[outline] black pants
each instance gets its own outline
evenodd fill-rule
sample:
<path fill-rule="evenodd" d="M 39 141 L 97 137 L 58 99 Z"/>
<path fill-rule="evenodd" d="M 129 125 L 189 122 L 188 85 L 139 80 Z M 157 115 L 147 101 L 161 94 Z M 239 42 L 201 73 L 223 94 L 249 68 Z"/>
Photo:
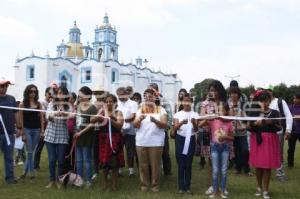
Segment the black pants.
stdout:
<path fill-rule="evenodd" d="M 175 148 L 176 158 L 178 166 L 178 184 L 179 190 L 181 190 L 185 191 L 190 190 L 191 181 L 192 173 L 192 166 L 193 158 L 195 151 L 195 146 L 196 142 L 195 140 L 195 136 L 191 136 L 190 144 L 189 147 L 187 155 L 182 154 L 184 148 L 185 140 L 186 138 L 177 134 L 175 140 Z"/>
<path fill-rule="evenodd" d="M 40 167 L 40 159 L 43 148 L 45 143 L 44 141 L 44 137 L 41 137 L 35 151 L 34 158 L 34 169 L 39 169 Z"/>
<path fill-rule="evenodd" d="M 246 173 L 250 172 L 249 163 L 248 164 L 249 158 L 249 152 L 248 145 L 247 136 L 235 136 L 234 139 L 234 144 L 235 160 L 236 168 L 237 172 L 242 172 L 242 170 Z"/>
<path fill-rule="evenodd" d="M 164 145 L 162 158 L 164 174 L 166 175 L 170 175 L 171 173 L 171 161 L 169 151 L 169 140 L 168 133 L 169 132 L 165 131 L 165 145 Z"/>
<path fill-rule="evenodd" d="M 300 135 L 299 133 L 295 134 L 297 133 L 291 133 L 291 136 L 289 140 L 288 141 L 288 147 L 289 145 L 288 152 L 288 166 L 293 167 L 294 165 L 294 156 L 297 139 L 300 143 Z"/>

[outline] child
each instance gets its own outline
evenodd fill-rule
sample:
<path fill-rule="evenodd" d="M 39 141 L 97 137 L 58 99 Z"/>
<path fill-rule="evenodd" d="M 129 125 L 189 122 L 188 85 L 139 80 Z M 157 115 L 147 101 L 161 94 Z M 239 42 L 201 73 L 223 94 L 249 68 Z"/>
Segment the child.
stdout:
<path fill-rule="evenodd" d="M 251 133 L 250 142 L 251 147 L 250 150 L 250 166 L 256 168 L 257 191 L 254 196 L 263 196 L 264 199 L 269 199 L 269 186 L 271 174 L 271 168 L 275 169 L 280 167 L 281 161 L 280 154 L 279 139 L 276 133 L 281 130 L 280 121 L 278 120 L 266 120 L 264 119 L 253 122 L 249 122 L 248 129 Z M 271 95 L 266 91 L 260 90 L 256 92 L 254 99 L 257 102 L 256 105 L 259 105 L 261 109 L 258 113 L 254 113 L 249 116 L 258 116 L 259 113 L 265 118 L 279 118 L 279 112 L 275 110 L 269 109 L 269 107 L 271 100 Z M 252 108 L 260 108 L 258 107 L 253 105 Z"/>
<path fill-rule="evenodd" d="M 198 114 L 191 110 L 192 99 L 188 93 L 184 93 L 182 103 L 183 109 L 174 115 L 174 128 L 173 132 L 175 137 L 176 154 L 176 158 L 178 166 L 178 178 L 179 194 L 183 194 L 185 192 L 191 195 L 192 193 L 190 189 L 191 180 L 192 172 L 192 168 L 193 154 L 194 156 L 196 142 L 195 135 L 198 129 L 197 122 Z"/>
<path fill-rule="evenodd" d="M 220 181 L 221 186 L 221 190 L 220 197 L 223 198 L 227 198 L 226 190 L 227 174 L 228 165 L 230 152 L 230 146 L 233 140 L 233 128 L 231 120 L 226 120 L 219 118 L 211 120 L 207 122 L 209 126 L 211 133 L 211 155 L 212 169 L 213 193 L 208 198 L 215 198 L 219 191 L 219 176 L 221 173 Z M 229 108 L 228 104 L 224 104 L 221 110 L 224 116 L 229 115 Z"/>

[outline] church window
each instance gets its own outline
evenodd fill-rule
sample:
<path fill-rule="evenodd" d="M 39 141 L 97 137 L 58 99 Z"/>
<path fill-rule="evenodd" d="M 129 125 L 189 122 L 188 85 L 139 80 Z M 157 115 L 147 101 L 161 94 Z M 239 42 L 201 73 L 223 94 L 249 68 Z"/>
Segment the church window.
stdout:
<path fill-rule="evenodd" d="M 28 65 L 27 68 L 26 73 L 26 77 L 27 81 L 33 81 L 35 77 L 35 69 L 34 65 Z"/>
<path fill-rule="evenodd" d="M 115 52 L 114 48 L 111 48 L 111 59 L 114 59 Z"/>
<path fill-rule="evenodd" d="M 84 83 L 91 83 L 92 81 L 92 71 L 91 67 L 83 67 L 81 70 L 81 82 Z"/>
<path fill-rule="evenodd" d="M 117 83 L 119 78 L 119 74 L 117 69 L 112 69 L 111 80 L 112 83 Z"/>
<path fill-rule="evenodd" d="M 64 74 L 61 78 L 61 87 L 63 87 L 67 88 L 68 85 L 67 84 L 68 81 L 66 76 Z"/>
<path fill-rule="evenodd" d="M 98 53 L 98 60 L 101 61 L 102 51 L 103 51 L 102 48 L 99 48 Z"/>

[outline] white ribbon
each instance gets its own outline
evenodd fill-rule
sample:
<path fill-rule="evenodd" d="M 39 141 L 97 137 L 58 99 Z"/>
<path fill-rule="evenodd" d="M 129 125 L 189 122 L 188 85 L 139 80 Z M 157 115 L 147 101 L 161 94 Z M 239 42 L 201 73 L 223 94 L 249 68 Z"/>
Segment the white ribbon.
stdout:
<path fill-rule="evenodd" d="M 48 112 L 53 113 L 58 113 L 56 112 L 71 114 L 69 113 L 71 112 L 59 111 L 51 111 L 39 109 L 34 109 L 26 108 L 14 107 L 4 106 L 0 106 L 0 108 L 13 110 L 24 111 L 45 112 L 44 113 Z M 112 141 L 112 134 L 111 123 L 111 119 L 108 117 L 101 116 L 104 118 L 108 119 L 109 127 L 109 138 L 111 149 L 115 152 L 113 148 Z M 6 128 L 4 124 L 3 119 L 0 113 L 0 121 L 3 127 L 5 134 L 5 136 L 7 140 L 8 145 L 10 145 L 10 142 Z M 100 115 L 93 115 L 77 113 L 71 113 L 72 114 L 82 116 L 94 116 L 96 117 Z"/>
<path fill-rule="evenodd" d="M 199 116 L 196 118 L 200 120 L 209 119 L 215 119 L 220 118 L 230 120 L 238 120 L 247 121 L 266 120 L 282 120 L 287 118 L 285 117 L 270 118 L 258 117 L 250 117 L 232 116 L 221 116 L 217 114 L 208 114 L 200 116 Z M 0 108 L 6 109 L 17 110 L 27 111 L 42 112 L 48 112 L 55 113 L 57 112 L 70 114 L 72 112 L 58 111 L 50 111 L 46 110 L 38 109 L 22 108 L 16 107 L 0 106 Z M 98 115 L 92 115 L 86 114 L 72 113 L 72 114 L 84 116 L 100 116 Z M 294 116 L 291 118 L 296 119 L 300 119 L 300 116 Z M 147 115 L 152 115 L 150 114 L 144 114 Z"/>
<path fill-rule="evenodd" d="M 216 114 L 208 114 L 206 115 L 200 116 L 199 115 L 197 119 L 201 120 L 208 119 L 215 119 L 220 118 L 228 120 L 235 120 L 248 121 L 267 120 L 281 120 L 287 118 L 285 117 L 272 118 L 256 117 L 247 117 L 227 116 L 220 116 Z M 0 108 L 13 110 L 24 111 L 45 112 L 43 113 L 50 112 L 54 113 L 58 112 L 65 113 L 69 114 L 71 112 L 59 111 L 51 111 L 39 109 L 22 108 L 18 107 L 0 106 Z M 185 144 L 182 154 L 187 154 L 189 146 L 191 134 L 191 131 L 187 136 L 185 140 Z M 4 124 L 2 117 L 0 113 L 0 121 L 3 127 L 5 135 L 8 145 L 10 145 L 11 144 L 9 138 L 6 128 Z M 106 117 L 104 118 L 108 119 L 109 125 L 109 135 L 110 145 L 113 151 L 114 152 L 115 152 L 113 148 L 112 141 L 111 119 Z M 73 114 L 83 116 L 100 116 L 98 115 L 94 115 L 75 113 L 71 113 Z M 300 119 L 300 116 L 295 116 L 291 118 L 297 119 Z"/>
<path fill-rule="evenodd" d="M 191 128 L 187 131 L 186 137 L 185 135 L 185 140 L 184 147 L 182 153 L 183 155 L 187 155 L 188 153 L 189 148 L 190 144 L 190 141 L 193 127 L 192 126 L 191 119 L 188 115 L 187 120 L 188 120 L 188 124 L 185 125 L 187 125 Z"/>
<path fill-rule="evenodd" d="M 0 115 L 0 121 L 2 125 L 4 132 L 7 143 L 7 144 L 9 147 L 11 143 L 9 137 L 8 133 L 6 128 L 1 114 Z"/>
<path fill-rule="evenodd" d="M 111 121 L 111 120 L 112 119 L 108 118 L 109 132 L 109 136 L 110 146 L 114 154 L 115 153 L 116 153 L 114 149 L 113 150 L 112 137 L 112 129 L 111 124 L 112 126 Z"/>

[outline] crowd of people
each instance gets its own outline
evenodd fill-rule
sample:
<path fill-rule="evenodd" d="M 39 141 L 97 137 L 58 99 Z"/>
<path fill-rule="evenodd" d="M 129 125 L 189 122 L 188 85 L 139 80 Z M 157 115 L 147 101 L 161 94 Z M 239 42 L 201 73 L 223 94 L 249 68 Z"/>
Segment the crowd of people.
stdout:
<path fill-rule="evenodd" d="M 171 162 L 169 148 L 169 136 L 175 140 L 175 154 L 177 166 L 178 194 L 193 194 L 191 189 L 192 177 L 192 166 L 194 157 L 199 156 L 199 165 L 204 166 L 207 162 L 208 170 L 208 188 L 205 193 L 211 198 L 219 197 L 226 198 L 230 195 L 227 186 L 227 172 L 230 165 L 234 167 L 236 174 L 245 174 L 251 177 L 255 173 L 257 185 L 255 195 L 266 199 L 270 198 L 269 187 L 272 169 L 276 169 L 276 175 L 280 181 L 287 180 L 284 169 L 284 140 L 288 139 L 288 154 L 287 159 L 288 167 L 294 167 L 294 157 L 296 141 L 300 139 L 300 94 L 295 94 L 293 104 L 289 106 L 282 98 L 276 98 L 273 94 L 272 89 L 257 89 L 248 97 L 242 93 L 236 80 L 231 82 L 228 92 L 219 80 L 213 80 L 208 87 L 208 93 L 205 99 L 198 103 L 194 103 L 194 97 L 184 89 L 179 90 L 177 102 L 174 108 L 164 100 L 156 83 L 150 83 L 143 93 L 134 93 L 133 87 L 118 87 L 115 95 L 99 87 L 92 89 L 86 86 L 79 89 L 78 93 L 70 93 L 66 88 L 53 83 L 45 90 L 45 97 L 44 101 L 39 101 L 39 89 L 32 83 L 25 88 L 22 101 L 17 102 L 13 96 L 7 94 L 7 89 L 11 82 L 6 80 L 0 80 L 0 112 L 2 119 L 0 123 L 0 147 L 4 154 L 5 174 L 5 179 L 8 184 L 17 184 L 18 180 L 35 179 L 36 173 L 40 168 L 40 160 L 44 144 L 46 147 L 49 166 L 49 183 L 45 188 L 61 187 L 62 183 L 57 179 L 72 170 L 83 179 L 87 188 L 91 187 L 93 180 L 99 176 L 99 171 L 103 170 L 103 186 L 106 190 L 111 184 L 111 190 L 117 190 L 118 179 L 124 172 L 122 168 L 127 167 L 129 176 L 140 175 L 140 191 L 159 192 L 161 171 L 161 164 L 165 175 L 171 175 Z M 25 144 L 25 149 L 18 149 L 15 161 L 14 158 L 14 140 L 21 137 Z M 23 174 L 17 178 L 14 174 L 14 165 L 20 164 L 20 160 L 25 162 Z M 245 120 L 240 118 L 247 117 L 260 117 L 256 120 Z M 235 116 L 236 118 L 227 119 L 219 116 Z"/>

